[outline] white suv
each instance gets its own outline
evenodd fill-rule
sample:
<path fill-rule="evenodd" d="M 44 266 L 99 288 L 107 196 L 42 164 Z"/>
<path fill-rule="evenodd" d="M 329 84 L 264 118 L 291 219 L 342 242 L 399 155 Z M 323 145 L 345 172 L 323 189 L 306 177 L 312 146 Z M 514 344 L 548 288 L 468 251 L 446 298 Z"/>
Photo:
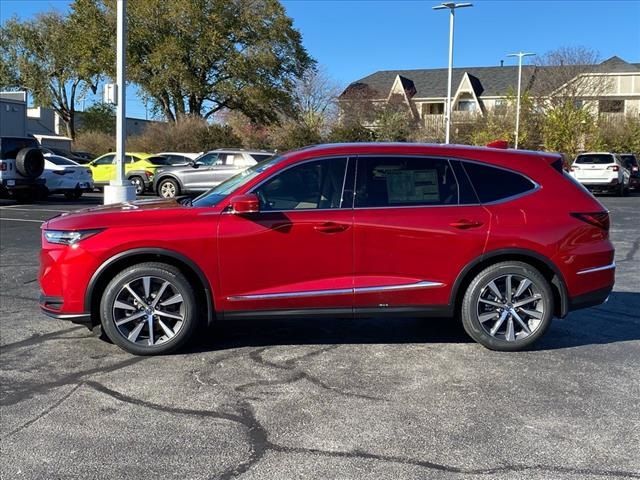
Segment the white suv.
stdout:
<path fill-rule="evenodd" d="M 630 173 L 625 167 L 624 163 L 618 154 L 603 152 L 592 152 L 578 155 L 572 164 L 570 174 L 579 182 L 590 190 L 600 192 L 610 192 L 622 196 L 627 194 L 629 190 Z"/>

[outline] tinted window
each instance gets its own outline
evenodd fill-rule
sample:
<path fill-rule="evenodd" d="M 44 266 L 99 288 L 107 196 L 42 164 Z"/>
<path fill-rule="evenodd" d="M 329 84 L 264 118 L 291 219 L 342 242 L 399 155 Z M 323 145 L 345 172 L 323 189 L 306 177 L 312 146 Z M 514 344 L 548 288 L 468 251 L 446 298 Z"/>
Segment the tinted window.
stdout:
<path fill-rule="evenodd" d="M 111 165 L 115 157 L 115 154 L 109 154 L 93 162 L 93 165 Z"/>
<path fill-rule="evenodd" d="M 67 165 L 75 166 L 78 164 L 77 163 L 73 161 L 63 157 L 54 155 L 50 155 L 45 158 L 56 165 L 63 166 L 69 166 Z"/>
<path fill-rule="evenodd" d="M 309 162 L 289 168 L 268 180 L 255 191 L 260 199 L 261 205 L 261 210 L 292 210 L 340 208 L 343 184 L 345 177 L 345 171 L 347 160 L 343 158 L 335 158 Z"/>
<path fill-rule="evenodd" d="M 24 148 L 39 148 L 40 146 L 37 140 L 28 138 L 19 138 L 5 137 L 0 140 L 0 158 L 5 159 L 15 159 L 19 151 Z"/>
<path fill-rule="evenodd" d="M 458 203 L 458 187 L 449 160 L 413 157 L 402 158 L 398 157 L 360 157 L 358 161 L 356 185 L 355 207 L 364 207 L 405 206 L 416 205 L 453 205 Z"/>
<path fill-rule="evenodd" d="M 154 157 L 150 157 L 146 159 L 149 162 L 154 165 L 162 166 L 163 165 L 171 165 L 170 161 L 166 157 L 162 156 L 156 156 Z"/>
<path fill-rule="evenodd" d="M 575 163 L 582 164 L 608 164 L 615 163 L 614 157 L 609 154 L 604 154 L 600 155 L 596 154 L 591 154 L 587 155 L 580 155 L 576 158 Z"/>
<path fill-rule="evenodd" d="M 624 163 L 627 168 L 635 166 L 638 166 L 638 163 L 634 155 L 620 155 L 620 156 L 624 162 Z"/>
<path fill-rule="evenodd" d="M 249 154 L 257 161 L 255 162 L 260 162 L 265 160 L 273 156 L 272 154 Z"/>
<path fill-rule="evenodd" d="M 462 162 L 464 168 L 468 175 L 480 201 L 483 203 L 487 203 L 503 199 L 524 193 L 535 188 L 535 185 L 525 177 L 517 173 L 485 165 L 469 162 Z"/>

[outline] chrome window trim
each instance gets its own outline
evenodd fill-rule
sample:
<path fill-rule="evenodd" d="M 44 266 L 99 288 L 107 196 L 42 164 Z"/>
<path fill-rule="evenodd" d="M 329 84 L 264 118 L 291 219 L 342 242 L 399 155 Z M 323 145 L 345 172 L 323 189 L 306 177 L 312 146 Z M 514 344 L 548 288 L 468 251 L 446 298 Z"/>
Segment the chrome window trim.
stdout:
<path fill-rule="evenodd" d="M 268 294 L 237 295 L 227 297 L 227 300 L 232 301 L 259 300 L 264 300 L 288 298 L 298 298 L 323 296 L 379 292 L 440 287 L 445 285 L 441 282 L 423 281 L 407 284 L 349 288 L 318 290 L 314 290 L 295 292 L 287 292 Z"/>
<path fill-rule="evenodd" d="M 581 270 L 576 273 L 580 275 L 591 273 L 608 270 L 617 268 L 616 267 L 616 265 L 615 261 L 610 264 L 603 266 L 590 268 Z"/>

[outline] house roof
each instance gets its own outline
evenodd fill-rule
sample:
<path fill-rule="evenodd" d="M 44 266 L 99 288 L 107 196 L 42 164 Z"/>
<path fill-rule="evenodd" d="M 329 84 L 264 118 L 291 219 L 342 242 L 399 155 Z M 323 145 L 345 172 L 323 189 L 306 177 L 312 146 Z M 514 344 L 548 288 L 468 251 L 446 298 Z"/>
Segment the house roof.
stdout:
<path fill-rule="evenodd" d="M 366 92 L 366 98 L 383 98 L 387 96 L 397 76 L 401 77 L 404 86 L 406 80 L 412 81 L 415 92 L 414 98 L 442 98 L 446 97 L 448 72 L 447 68 L 434 69 L 386 70 L 376 72 L 350 84 L 340 96 L 346 99 L 358 92 Z M 460 83 L 465 73 L 469 74 L 470 81 L 477 96 L 501 96 L 517 89 L 518 68 L 515 64 L 507 66 L 477 67 L 461 67 L 452 69 L 452 83 L 454 91 Z M 585 65 L 585 70 L 591 70 L 602 73 L 640 72 L 640 64 L 628 63 L 615 55 L 594 67 Z M 535 74 L 541 69 L 562 68 L 550 66 L 544 67 L 522 66 L 522 85 L 525 89 L 531 87 L 535 79 Z"/>

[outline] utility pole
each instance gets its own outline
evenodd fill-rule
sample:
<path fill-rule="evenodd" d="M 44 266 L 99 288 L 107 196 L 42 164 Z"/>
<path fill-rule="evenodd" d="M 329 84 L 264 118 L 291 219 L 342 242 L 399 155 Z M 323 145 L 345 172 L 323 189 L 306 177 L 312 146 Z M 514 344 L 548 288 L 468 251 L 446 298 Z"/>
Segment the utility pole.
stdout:
<path fill-rule="evenodd" d="M 104 193 L 104 204 L 111 204 L 131 201 L 135 199 L 135 187 L 126 179 L 125 172 L 126 132 L 126 36 L 127 32 L 126 25 L 126 0 L 117 0 L 117 73 L 116 77 L 117 91 L 116 134 L 115 179 L 111 180 L 109 185 L 105 186 Z"/>
<path fill-rule="evenodd" d="M 507 56 L 512 57 L 518 57 L 519 61 L 518 68 L 518 75 L 517 98 L 516 116 L 515 139 L 515 143 L 514 148 L 518 150 L 519 136 L 520 107 L 521 89 L 522 65 L 522 61 L 523 57 L 537 55 L 534 53 L 517 52 L 519 53 L 508 54 Z"/>
<path fill-rule="evenodd" d="M 450 135 L 452 104 L 452 100 L 451 96 L 452 90 L 452 77 L 453 55 L 454 25 L 455 9 L 474 6 L 470 3 L 462 3 L 446 2 L 437 6 L 431 7 L 435 10 L 450 9 L 449 44 L 449 52 L 448 75 L 447 97 L 445 117 L 445 143 L 450 144 Z"/>

